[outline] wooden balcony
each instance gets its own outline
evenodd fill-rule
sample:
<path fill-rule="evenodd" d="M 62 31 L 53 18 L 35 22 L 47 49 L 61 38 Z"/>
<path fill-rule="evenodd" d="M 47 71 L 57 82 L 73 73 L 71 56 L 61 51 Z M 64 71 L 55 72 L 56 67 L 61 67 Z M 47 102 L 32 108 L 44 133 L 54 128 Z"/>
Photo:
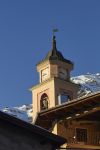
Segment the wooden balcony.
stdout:
<path fill-rule="evenodd" d="M 75 137 L 71 138 L 73 137 L 68 137 L 67 149 L 74 149 L 72 150 L 77 149 L 87 149 L 91 150 L 94 149 L 95 150 L 100 149 L 100 132 L 90 132 L 87 137 L 87 141 L 83 142 L 85 141 L 77 141 L 77 139 Z"/>

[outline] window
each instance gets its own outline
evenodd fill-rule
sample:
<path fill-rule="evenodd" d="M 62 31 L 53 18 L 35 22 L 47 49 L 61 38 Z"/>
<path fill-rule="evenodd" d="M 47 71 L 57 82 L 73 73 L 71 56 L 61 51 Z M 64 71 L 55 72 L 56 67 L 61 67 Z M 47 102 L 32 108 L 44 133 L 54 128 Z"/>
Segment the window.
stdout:
<path fill-rule="evenodd" d="M 68 102 L 70 100 L 70 96 L 66 93 L 62 94 L 61 93 L 58 97 L 58 103 L 61 104 Z"/>
<path fill-rule="evenodd" d="M 76 138 L 78 142 L 87 142 L 87 129 L 76 128 Z"/>

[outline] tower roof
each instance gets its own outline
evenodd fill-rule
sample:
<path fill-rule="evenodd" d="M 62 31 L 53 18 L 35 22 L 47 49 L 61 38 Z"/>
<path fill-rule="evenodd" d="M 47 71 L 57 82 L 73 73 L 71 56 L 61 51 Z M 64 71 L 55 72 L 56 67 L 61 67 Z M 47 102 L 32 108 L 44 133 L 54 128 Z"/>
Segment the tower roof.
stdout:
<path fill-rule="evenodd" d="M 39 64 L 45 61 L 50 60 L 59 60 L 63 62 L 70 63 L 68 64 L 72 64 L 74 63 L 69 60 L 65 59 L 61 52 L 57 50 L 56 43 L 56 38 L 57 37 L 53 36 L 52 43 L 52 48 L 48 53 L 46 56 Z"/>

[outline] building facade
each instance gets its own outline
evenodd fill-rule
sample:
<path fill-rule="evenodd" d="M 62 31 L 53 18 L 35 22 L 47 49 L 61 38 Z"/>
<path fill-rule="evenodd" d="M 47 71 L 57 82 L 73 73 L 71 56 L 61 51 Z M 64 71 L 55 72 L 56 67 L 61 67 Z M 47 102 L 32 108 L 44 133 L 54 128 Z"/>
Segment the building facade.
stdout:
<path fill-rule="evenodd" d="M 66 103 L 62 105 L 57 106 L 53 108 L 38 113 L 38 115 L 36 119 L 35 124 L 40 126 L 56 134 L 64 137 L 65 139 L 66 137 L 67 142 L 64 148 L 75 150 L 73 149 L 84 150 L 86 149 L 91 150 L 95 150 L 100 149 L 100 93 L 96 93 L 85 97 L 84 97 L 70 101 L 69 103 Z"/>
<path fill-rule="evenodd" d="M 31 88 L 33 101 L 33 123 L 46 129 L 52 132 L 65 138 L 66 138 L 67 141 L 63 148 L 64 149 L 70 149 L 74 150 L 75 149 L 82 150 L 86 149 L 90 150 L 94 149 L 95 150 L 100 149 L 100 93 L 97 93 L 86 97 L 78 98 L 77 99 L 77 94 L 80 87 L 80 86 L 71 82 L 70 77 L 70 73 L 73 69 L 74 64 L 69 60 L 65 59 L 61 53 L 57 49 L 55 36 L 53 36 L 52 47 L 52 48 L 47 55 L 41 62 L 37 64 L 37 70 L 39 73 L 40 80 L 39 78 L 39 84 Z"/>

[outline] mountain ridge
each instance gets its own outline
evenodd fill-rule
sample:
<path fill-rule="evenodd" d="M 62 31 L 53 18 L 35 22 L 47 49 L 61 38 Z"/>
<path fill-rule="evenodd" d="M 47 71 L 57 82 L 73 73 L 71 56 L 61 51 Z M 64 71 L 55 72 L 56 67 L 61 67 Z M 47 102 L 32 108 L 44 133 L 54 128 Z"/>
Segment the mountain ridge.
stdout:
<path fill-rule="evenodd" d="M 84 75 L 75 76 L 77 77 L 72 77 L 71 80 L 73 83 L 78 84 L 80 85 L 80 89 L 78 93 L 78 98 L 80 97 L 87 96 L 93 93 L 100 92 L 100 73 L 92 74 L 88 73 Z M 25 121 L 30 122 L 32 121 L 32 114 L 33 110 L 32 108 L 32 104 L 29 104 L 25 105 L 24 103 L 24 105 L 17 107 L 6 107 L 0 110 L 11 115 L 19 118 Z"/>

